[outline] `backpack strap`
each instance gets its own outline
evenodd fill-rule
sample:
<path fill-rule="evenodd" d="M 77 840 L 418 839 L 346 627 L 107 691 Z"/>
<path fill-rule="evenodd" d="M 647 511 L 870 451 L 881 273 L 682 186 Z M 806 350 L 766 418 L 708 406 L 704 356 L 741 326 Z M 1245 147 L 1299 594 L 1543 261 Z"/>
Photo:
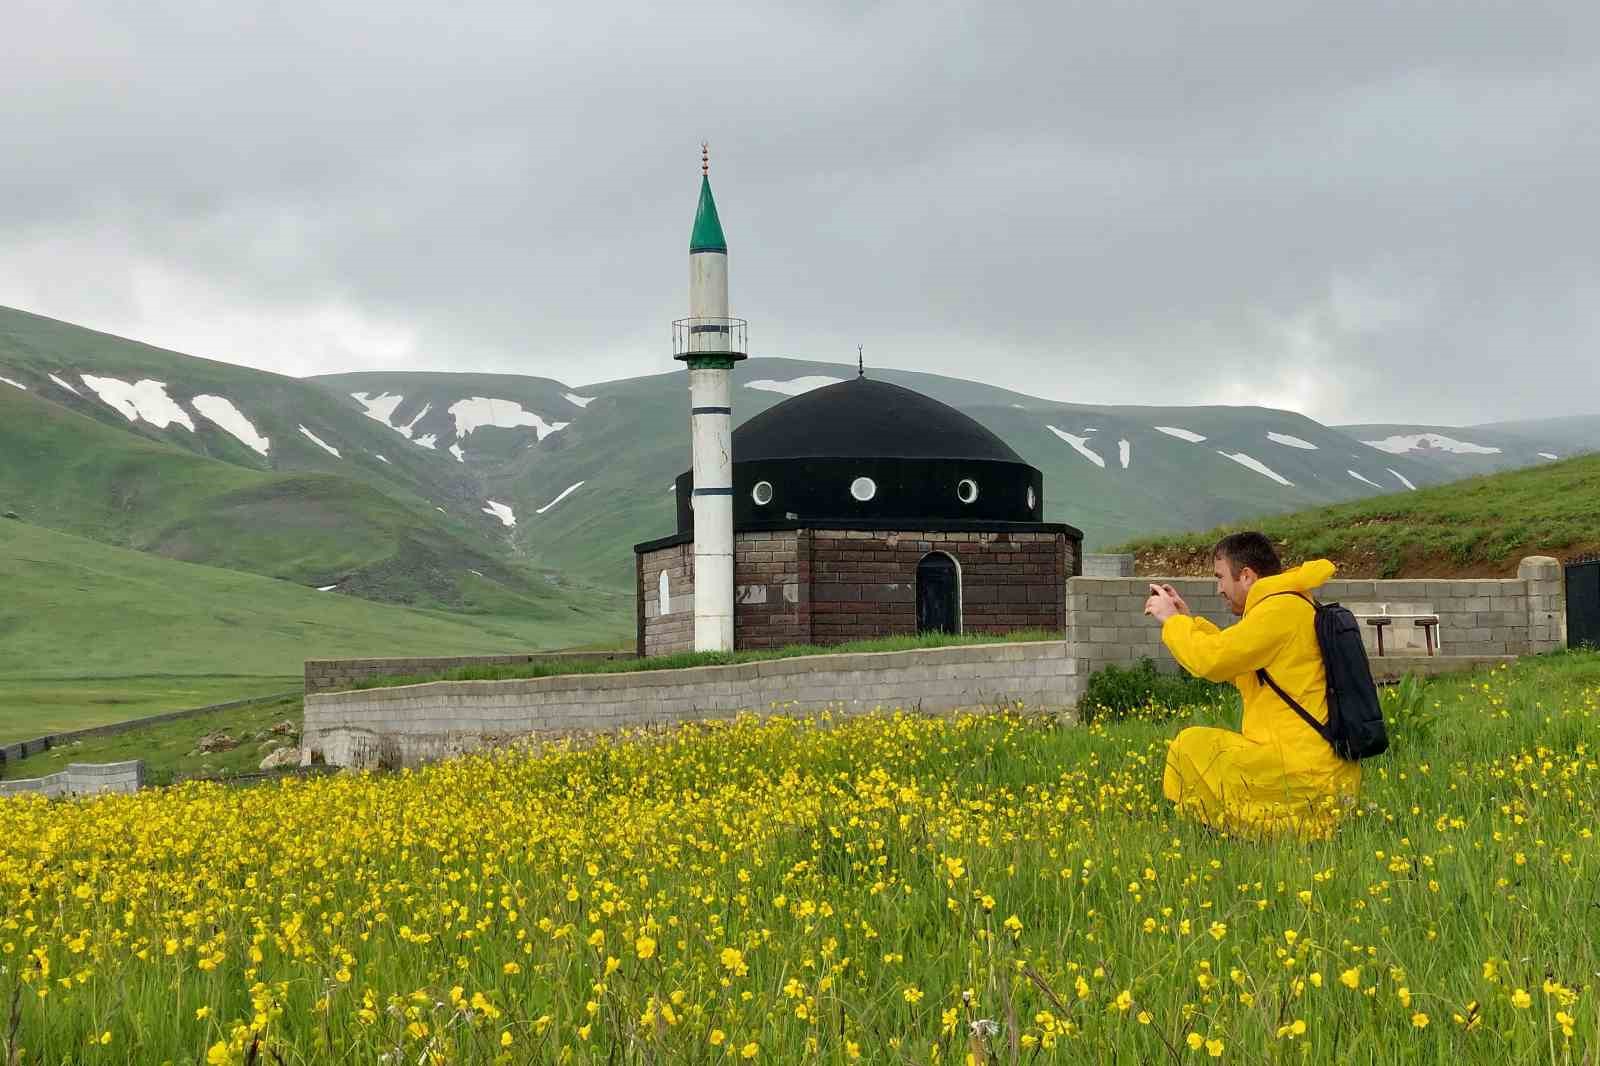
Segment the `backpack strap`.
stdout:
<path fill-rule="evenodd" d="M 1255 671 L 1258 681 L 1267 685 L 1295 711 L 1304 721 L 1326 741 L 1332 745 L 1332 740 L 1329 736 L 1324 725 L 1320 723 L 1300 704 L 1281 688 L 1264 668 L 1259 668 Z"/>
<path fill-rule="evenodd" d="M 1332 745 L 1332 740 L 1323 724 L 1318 722 L 1306 709 L 1277 684 L 1265 668 L 1258 668 L 1255 672 L 1258 681 L 1268 686 L 1296 712 L 1318 735 Z M 1294 596 L 1304 600 L 1316 609 L 1317 603 L 1312 599 L 1299 592 L 1281 592 L 1271 594 L 1263 599 L 1279 596 Z"/>

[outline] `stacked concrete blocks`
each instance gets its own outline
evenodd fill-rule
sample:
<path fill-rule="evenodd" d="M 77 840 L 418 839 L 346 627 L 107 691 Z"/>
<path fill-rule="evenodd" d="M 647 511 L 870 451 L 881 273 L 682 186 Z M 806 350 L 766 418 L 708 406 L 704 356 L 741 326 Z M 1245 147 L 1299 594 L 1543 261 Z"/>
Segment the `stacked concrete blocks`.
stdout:
<path fill-rule="evenodd" d="M 307 759 L 360 767 L 412 765 L 525 735 L 602 731 L 731 716 L 742 710 L 812 713 L 832 708 L 844 714 L 903 707 L 932 713 L 962 707 L 1016 705 L 1062 711 L 1076 702 L 1081 687 L 1064 641 L 959 646 L 901 652 L 798 657 L 719 667 L 562 676 L 499 682 L 444 682 L 307 696 L 303 744 Z"/>

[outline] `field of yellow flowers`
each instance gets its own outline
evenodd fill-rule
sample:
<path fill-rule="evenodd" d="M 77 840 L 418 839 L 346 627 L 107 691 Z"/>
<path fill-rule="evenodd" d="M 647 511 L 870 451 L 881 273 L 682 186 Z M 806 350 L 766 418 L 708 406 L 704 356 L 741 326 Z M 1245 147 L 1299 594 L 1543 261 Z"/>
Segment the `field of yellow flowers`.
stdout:
<path fill-rule="evenodd" d="M 191 785 L 87 802 L 0 801 L 0 1063 L 474 1063 L 1595 1062 L 1600 1050 L 1600 847 L 1593 836 L 1600 807 L 1600 656 L 1572 653 L 1432 686 L 1398 726 L 1394 750 L 1368 767 L 1361 807 L 1328 842 L 1230 840 L 1176 819 L 1158 791 L 1164 747 L 1183 719 L 1074 726 L 1008 712 L 929 718 L 891 712 L 847 720 L 753 717 L 589 744 L 464 758 L 418 772 L 330 777 L 252 789 Z"/>

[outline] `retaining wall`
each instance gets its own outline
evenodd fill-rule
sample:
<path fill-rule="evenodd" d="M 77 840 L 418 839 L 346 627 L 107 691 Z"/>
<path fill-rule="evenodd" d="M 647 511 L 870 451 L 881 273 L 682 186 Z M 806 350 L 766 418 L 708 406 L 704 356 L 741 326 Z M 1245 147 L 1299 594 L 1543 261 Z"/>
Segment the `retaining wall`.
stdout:
<path fill-rule="evenodd" d="M 1423 605 L 1440 619 L 1438 651 L 1443 656 L 1480 658 L 1541 653 L 1566 646 L 1564 579 L 1559 561 L 1545 556 L 1523 559 L 1517 578 L 1437 580 L 1333 580 L 1317 592 L 1319 599 L 1350 604 L 1393 604 Z M 1067 582 L 1068 637 L 1079 660 L 1078 673 L 1084 677 L 1109 664 L 1125 665 L 1150 656 L 1163 670 L 1177 670 L 1177 665 L 1160 641 L 1160 627 L 1142 613 L 1151 582 L 1172 584 L 1195 612 L 1224 627 L 1236 621 L 1210 578 L 1114 578 L 1074 577 Z M 1376 652 L 1372 627 L 1362 626 L 1371 658 Z"/>
<path fill-rule="evenodd" d="M 477 666 L 516 665 L 543 663 L 608 661 L 634 658 L 632 651 L 583 653 L 535 653 L 477 656 L 374 658 L 356 659 L 322 659 L 306 660 L 304 666 L 304 690 L 307 695 L 352 688 L 360 682 L 382 677 L 438 675 L 454 669 Z"/>
<path fill-rule="evenodd" d="M 28 793 L 38 793 L 51 798 L 106 793 L 136 793 L 142 785 L 144 764 L 141 759 L 107 764 L 70 763 L 63 770 L 38 778 L 0 781 L 0 797 Z"/>
<path fill-rule="evenodd" d="M 0 746 L 0 765 L 15 763 L 49 749 L 91 737 L 114 735 L 168 722 L 196 717 L 214 712 L 271 702 L 298 695 L 296 691 L 279 693 L 225 702 L 201 707 L 169 712 L 37 737 Z"/>
<path fill-rule="evenodd" d="M 917 707 L 926 712 L 1019 702 L 1030 708 L 1065 709 L 1075 703 L 1081 686 L 1065 641 L 950 646 L 900 652 L 806 656 L 719 667 L 560 676 L 508 681 L 450 682 L 306 695 L 303 750 L 308 761 L 318 755 L 331 764 L 361 767 L 413 765 L 524 734 L 603 730 L 727 716 L 748 709 L 805 713 L 830 708 L 853 714 L 881 707 Z"/>

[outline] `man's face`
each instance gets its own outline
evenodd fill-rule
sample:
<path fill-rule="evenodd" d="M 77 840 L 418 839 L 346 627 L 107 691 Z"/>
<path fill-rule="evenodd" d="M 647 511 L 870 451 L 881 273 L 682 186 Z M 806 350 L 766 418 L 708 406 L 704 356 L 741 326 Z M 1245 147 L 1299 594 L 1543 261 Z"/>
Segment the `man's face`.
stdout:
<path fill-rule="evenodd" d="M 1256 573 L 1249 567 L 1244 567 L 1235 575 L 1228 560 L 1220 555 L 1214 558 L 1214 575 L 1217 581 L 1217 592 L 1228 604 L 1232 613 L 1237 616 L 1243 616 L 1249 590 L 1256 580 Z"/>

